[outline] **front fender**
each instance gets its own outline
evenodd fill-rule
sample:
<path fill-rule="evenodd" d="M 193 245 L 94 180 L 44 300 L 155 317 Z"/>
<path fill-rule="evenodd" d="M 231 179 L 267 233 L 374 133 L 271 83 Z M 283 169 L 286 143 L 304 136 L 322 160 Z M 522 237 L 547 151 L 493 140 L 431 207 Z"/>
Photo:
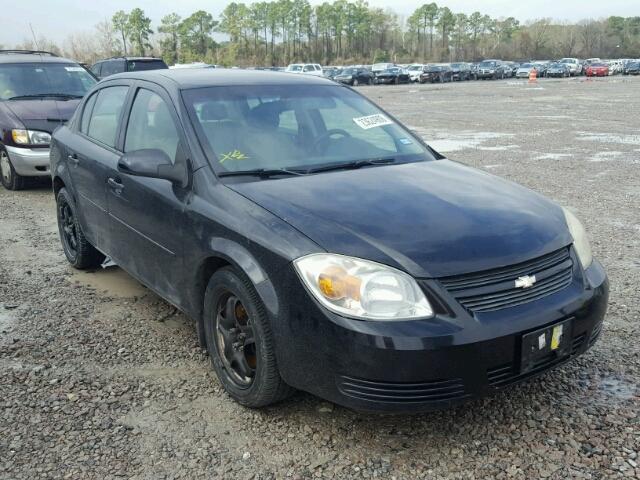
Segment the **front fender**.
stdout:
<path fill-rule="evenodd" d="M 249 278 L 265 306 L 269 314 L 275 316 L 279 313 L 278 299 L 273 284 L 260 264 L 251 252 L 239 244 L 229 239 L 218 237 L 210 238 L 209 244 L 211 255 L 225 260 L 240 270 Z"/>

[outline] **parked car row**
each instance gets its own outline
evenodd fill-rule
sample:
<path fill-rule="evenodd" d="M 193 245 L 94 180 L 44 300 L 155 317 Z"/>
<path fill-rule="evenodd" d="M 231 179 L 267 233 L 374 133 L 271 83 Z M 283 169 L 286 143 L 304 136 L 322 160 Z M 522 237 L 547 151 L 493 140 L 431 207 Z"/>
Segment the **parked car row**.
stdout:
<path fill-rule="evenodd" d="M 151 57 L 117 57 L 100 60 L 89 67 L 47 52 L 30 50 L 0 50 L 0 182 L 9 190 L 23 187 L 26 177 L 49 176 L 49 161 L 48 152 L 51 133 L 70 119 L 79 101 L 97 81 L 118 73 L 165 69 L 169 68 L 162 59 Z M 439 83 L 485 79 L 528 78 L 534 69 L 539 77 L 568 77 L 573 75 L 606 76 L 621 73 L 627 75 L 640 75 L 640 61 L 631 59 L 613 60 L 565 58 L 555 62 L 537 61 L 519 63 L 490 59 L 477 63 L 458 62 L 449 64 L 425 64 L 397 65 L 390 63 L 344 67 L 323 67 L 316 63 L 296 63 L 286 67 L 258 67 L 254 70 L 284 71 L 304 75 L 330 78 L 337 82 L 353 86 L 378 84 Z M 196 69 L 219 68 L 221 66 L 202 63 L 174 64 L 173 69 Z"/>

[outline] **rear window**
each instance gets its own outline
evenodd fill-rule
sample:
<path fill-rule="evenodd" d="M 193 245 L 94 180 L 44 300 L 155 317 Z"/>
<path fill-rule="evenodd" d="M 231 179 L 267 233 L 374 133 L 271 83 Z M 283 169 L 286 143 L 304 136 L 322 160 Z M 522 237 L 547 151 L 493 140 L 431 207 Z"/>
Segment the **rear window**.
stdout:
<path fill-rule="evenodd" d="M 165 62 L 159 59 L 157 60 L 129 60 L 127 63 L 127 71 L 144 71 L 151 70 L 166 69 L 168 68 Z"/>

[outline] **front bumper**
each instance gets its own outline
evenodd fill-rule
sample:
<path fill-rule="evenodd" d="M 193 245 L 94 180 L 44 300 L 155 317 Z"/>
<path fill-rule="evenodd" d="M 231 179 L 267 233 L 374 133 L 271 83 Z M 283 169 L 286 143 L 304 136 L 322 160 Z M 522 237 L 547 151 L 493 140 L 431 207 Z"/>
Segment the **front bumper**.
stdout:
<path fill-rule="evenodd" d="M 600 332 L 608 301 L 608 282 L 605 271 L 595 260 L 583 275 L 563 290 L 530 303 L 498 311 L 472 315 L 461 308 L 426 321 L 386 322 L 371 322 L 349 319 L 332 314 L 318 305 L 303 288 L 295 273 L 290 271 L 282 280 L 288 287 L 284 304 L 291 305 L 287 323 L 272 318 L 278 347 L 278 363 L 284 380 L 293 386 L 349 408 L 366 411 L 412 412 L 445 408 L 540 374 L 584 352 L 594 344 Z M 572 317 L 570 355 L 560 358 L 550 358 L 526 373 L 522 373 L 520 362 L 522 335 L 530 332 Z M 431 281 L 422 281 L 424 288 L 437 292 Z"/>
<path fill-rule="evenodd" d="M 6 146 L 7 153 L 15 171 L 18 175 L 31 177 L 42 176 L 50 176 L 49 148 L 34 149 L 10 146 Z"/>

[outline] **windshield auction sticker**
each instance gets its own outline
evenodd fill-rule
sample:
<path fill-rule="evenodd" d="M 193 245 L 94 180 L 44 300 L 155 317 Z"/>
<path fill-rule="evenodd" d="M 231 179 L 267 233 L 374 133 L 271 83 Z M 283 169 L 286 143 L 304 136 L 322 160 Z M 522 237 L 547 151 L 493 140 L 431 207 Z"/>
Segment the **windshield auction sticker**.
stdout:
<path fill-rule="evenodd" d="M 393 124 L 393 123 L 389 118 L 384 115 L 380 114 L 375 114 L 375 115 L 353 118 L 354 122 L 363 129 L 367 130 L 376 127 Z"/>

